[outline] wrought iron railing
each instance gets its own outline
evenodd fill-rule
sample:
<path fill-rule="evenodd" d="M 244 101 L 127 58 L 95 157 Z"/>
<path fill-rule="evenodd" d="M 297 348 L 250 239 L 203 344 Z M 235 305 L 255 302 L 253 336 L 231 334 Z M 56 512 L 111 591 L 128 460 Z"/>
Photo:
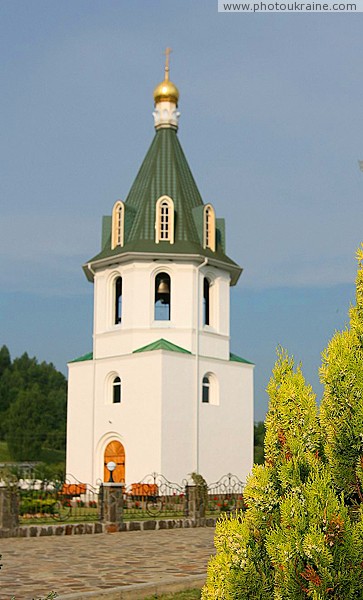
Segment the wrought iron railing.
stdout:
<path fill-rule="evenodd" d="M 105 517 L 105 488 L 102 484 L 96 487 L 78 481 L 69 476 L 65 481 L 20 480 L 18 484 L 19 512 L 19 523 L 24 524 L 64 522 L 102 521 Z M 138 481 L 121 489 L 122 521 L 181 518 L 191 516 L 189 498 L 191 488 L 185 480 L 180 484 L 170 482 L 160 474 L 153 473 Z M 243 497 L 244 484 L 238 477 L 228 474 L 216 482 L 208 485 L 208 492 L 204 501 L 205 516 L 218 516 L 222 513 L 228 513 L 245 508 Z"/>
<path fill-rule="evenodd" d="M 33 524 L 38 522 L 71 521 L 75 522 L 84 521 L 97 521 L 100 517 L 100 509 L 98 489 L 88 484 L 81 483 L 73 479 L 60 482 L 53 482 L 34 480 L 23 480 L 19 482 L 18 492 L 19 496 L 19 520 L 20 524 Z"/>
<path fill-rule="evenodd" d="M 180 485 L 169 481 L 161 475 L 156 473 L 153 473 L 143 478 L 140 482 L 131 484 L 125 488 L 123 514 L 125 520 L 140 520 L 154 518 L 160 519 L 167 518 L 180 518 L 186 515 L 186 492 L 185 485 Z"/>
<path fill-rule="evenodd" d="M 206 516 L 217 516 L 222 513 L 229 513 L 245 509 L 243 494 L 245 484 L 236 476 L 230 473 L 221 478 L 216 482 L 208 485 L 208 504 L 206 508 Z"/>

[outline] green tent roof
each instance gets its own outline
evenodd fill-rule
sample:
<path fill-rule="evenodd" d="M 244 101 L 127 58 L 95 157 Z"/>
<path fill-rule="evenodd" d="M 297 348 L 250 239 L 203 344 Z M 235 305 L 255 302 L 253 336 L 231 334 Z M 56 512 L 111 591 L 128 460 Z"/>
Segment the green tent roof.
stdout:
<path fill-rule="evenodd" d="M 187 354 L 191 354 L 191 352 L 171 342 L 162 338 L 158 340 L 143 347 L 137 349 L 132 352 L 135 353 L 146 352 L 156 350 L 165 350 Z"/>
<path fill-rule="evenodd" d="M 98 261 L 106 261 L 128 253 L 179 254 L 200 255 L 223 263 L 232 275 L 232 283 L 236 283 L 242 269 L 224 253 L 224 220 L 216 219 L 216 252 L 203 248 L 202 235 L 202 220 L 203 202 L 174 128 L 162 128 L 156 131 L 154 138 L 125 201 L 125 219 L 124 246 L 111 249 L 111 221 L 109 217 L 104 220 L 103 249 L 88 262 L 92 264 Z M 174 203 L 175 215 L 174 243 L 164 242 L 155 243 L 155 209 L 157 200 L 164 195 L 171 197 Z M 86 264 L 84 268 L 88 278 L 92 280 L 92 274 Z"/>

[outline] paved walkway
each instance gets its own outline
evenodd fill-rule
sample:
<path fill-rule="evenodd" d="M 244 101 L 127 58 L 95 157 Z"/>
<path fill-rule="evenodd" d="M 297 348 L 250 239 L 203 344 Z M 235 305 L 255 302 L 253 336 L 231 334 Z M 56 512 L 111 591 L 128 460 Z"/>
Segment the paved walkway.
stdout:
<path fill-rule="evenodd" d="M 74 536 L 0 539 L 0 549 L 2 568 L 0 572 L 0 600 L 9 600 L 13 596 L 18 600 L 30 600 L 44 596 L 51 591 L 56 591 L 62 599 L 73 600 L 92 597 L 113 600 L 121 598 L 144 598 L 157 592 L 192 587 L 195 582 L 201 582 L 205 576 L 208 559 L 214 552 L 213 542 L 214 528 L 202 528 L 147 531 L 123 532 L 118 533 Z"/>

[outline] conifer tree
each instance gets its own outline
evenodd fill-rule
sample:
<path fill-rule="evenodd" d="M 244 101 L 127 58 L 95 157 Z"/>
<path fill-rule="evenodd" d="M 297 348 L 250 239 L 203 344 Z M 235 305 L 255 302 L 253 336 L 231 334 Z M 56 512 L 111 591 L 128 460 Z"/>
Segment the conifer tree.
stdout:
<path fill-rule="evenodd" d="M 9 409 L 7 419 L 7 425 L 10 432 L 7 439 L 9 451 L 13 459 L 18 461 L 31 460 L 37 460 L 45 437 L 42 430 L 41 417 L 40 411 L 44 406 L 47 398 L 41 392 L 38 385 L 35 385 L 19 393 L 16 401 L 12 403 Z"/>
<path fill-rule="evenodd" d="M 343 491 L 346 497 L 354 503 L 363 501 L 363 243 L 357 252 L 358 268 L 356 283 L 356 306 L 350 308 L 350 323 L 346 330 L 336 333 L 323 354 L 323 360 L 320 372 L 321 380 L 325 387 L 321 406 L 320 417 L 322 431 L 325 442 L 324 451 L 337 489 Z"/>
<path fill-rule="evenodd" d="M 265 451 L 265 465 L 256 465 L 247 481 L 244 496 L 248 507 L 245 514 L 227 518 L 217 524 L 216 539 L 217 556 L 211 560 L 208 570 L 208 579 L 202 595 L 203 600 L 232 599 L 270 600 L 275 590 L 275 568 L 269 552 L 271 548 L 268 544 L 269 534 L 280 529 L 282 499 L 288 496 L 301 500 L 302 487 L 307 480 L 311 470 L 317 464 L 320 442 L 318 430 L 317 409 L 311 387 L 306 385 L 300 367 L 294 370 L 294 363 L 284 351 L 280 350 L 268 391 L 270 398 L 269 410 L 266 422 Z M 285 563 L 291 563 L 289 556 L 291 552 L 287 547 L 285 562 L 279 562 L 279 567 L 286 569 Z"/>
<path fill-rule="evenodd" d="M 40 448 L 45 447 L 51 449 L 64 451 L 65 447 L 66 409 L 66 391 L 67 383 L 63 374 L 57 371 L 53 365 L 43 362 L 39 364 L 35 357 L 31 359 L 26 353 L 12 361 L 8 350 L 4 345 L 0 350 L 0 440 L 6 439 L 12 460 L 39 460 Z"/>
<path fill-rule="evenodd" d="M 245 513 L 225 518 L 217 524 L 215 540 L 217 555 L 210 560 L 206 585 L 202 592 L 203 600 L 305 600 L 363 600 L 363 594 L 363 523 L 361 516 L 353 523 L 343 496 L 337 492 L 333 477 L 321 451 L 321 437 L 315 397 L 310 386 L 305 383 L 300 366 L 294 369 L 294 363 L 285 352 L 281 350 L 268 389 L 270 400 L 266 424 L 265 451 L 265 464 L 255 466 L 247 482 L 245 496 L 248 507 Z"/>
<path fill-rule="evenodd" d="M 0 349 L 0 378 L 6 369 L 10 367 L 11 363 L 11 359 L 9 350 L 8 350 L 7 346 L 3 345 Z"/>

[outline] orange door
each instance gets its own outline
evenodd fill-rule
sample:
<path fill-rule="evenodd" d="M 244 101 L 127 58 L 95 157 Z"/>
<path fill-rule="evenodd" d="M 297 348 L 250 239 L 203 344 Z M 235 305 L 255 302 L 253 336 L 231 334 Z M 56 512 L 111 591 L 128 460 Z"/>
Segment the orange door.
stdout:
<path fill-rule="evenodd" d="M 118 441 L 115 440 L 110 442 L 107 446 L 105 450 L 104 457 L 104 481 L 109 483 L 110 477 L 110 473 L 106 466 L 108 462 L 112 461 L 116 463 L 116 467 L 112 474 L 113 481 L 116 483 L 125 483 L 125 451 L 123 445 Z"/>

